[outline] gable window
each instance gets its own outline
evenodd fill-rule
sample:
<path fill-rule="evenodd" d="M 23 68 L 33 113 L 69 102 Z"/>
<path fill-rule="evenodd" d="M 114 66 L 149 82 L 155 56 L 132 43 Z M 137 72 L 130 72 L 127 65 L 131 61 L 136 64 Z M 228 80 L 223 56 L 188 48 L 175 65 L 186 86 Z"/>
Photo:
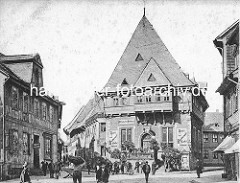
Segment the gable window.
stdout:
<path fill-rule="evenodd" d="M 142 103 L 143 101 L 143 100 L 142 96 L 137 96 L 137 101 L 138 103 Z"/>
<path fill-rule="evenodd" d="M 156 81 L 156 79 L 152 73 L 151 73 L 148 79 L 148 81 Z"/>
<path fill-rule="evenodd" d="M 151 95 L 147 95 L 149 96 L 146 96 L 146 102 L 149 103 L 151 102 Z"/>
<path fill-rule="evenodd" d="M 169 96 L 165 96 L 164 99 L 164 101 L 169 101 L 170 99 L 170 97 Z"/>
<path fill-rule="evenodd" d="M 128 81 L 127 83 L 126 78 L 123 79 L 125 80 L 123 80 L 121 85 L 128 85 Z"/>
<path fill-rule="evenodd" d="M 11 91 L 11 104 L 13 109 L 17 109 L 18 107 L 18 101 L 19 97 L 18 90 L 16 87 L 12 86 Z"/>
<path fill-rule="evenodd" d="M 143 61 L 143 60 L 142 56 L 138 53 L 137 57 L 136 57 L 135 61 Z"/>
<path fill-rule="evenodd" d="M 28 112 L 29 104 L 29 97 L 27 93 L 23 92 L 23 112 L 27 113 Z"/>
<path fill-rule="evenodd" d="M 113 98 L 114 105 L 117 106 L 119 105 L 119 98 Z"/>
<path fill-rule="evenodd" d="M 204 135 L 204 142 L 208 142 L 209 140 L 208 134 L 206 133 L 202 134 Z"/>
<path fill-rule="evenodd" d="M 218 140 L 218 135 L 214 133 L 212 135 L 212 142 L 216 142 L 217 144 Z"/>
<path fill-rule="evenodd" d="M 156 100 L 159 101 L 161 101 L 161 95 L 159 94 L 156 95 Z"/>
<path fill-rule="evenodd" d="M 100 123 L 100 126 L 101 132 L 106 132 L 106 123 Z"/>
<path fill-rule="evenodd" d="M 126 105 L 127 103 L 127 98 L 126 97 L 122 97 L 122 105 Z"/>

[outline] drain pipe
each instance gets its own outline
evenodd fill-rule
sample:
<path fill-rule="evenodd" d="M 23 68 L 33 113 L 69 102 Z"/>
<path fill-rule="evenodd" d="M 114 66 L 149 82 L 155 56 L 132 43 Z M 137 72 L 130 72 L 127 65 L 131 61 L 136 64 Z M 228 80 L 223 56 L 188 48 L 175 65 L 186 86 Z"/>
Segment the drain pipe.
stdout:
<path fill-rule="evenodd" d="M 6 142 L 5 137 L 5 85 L 9 78 L 9 77 L 5 72 L 1 71 L 6 77 L 3 85 L 3 91 L 2 106 L 2 116 L 1 114 L 0 118 L 2 118 L 3 126 L 3 132 L 2 130 L 3 134 L 2 139 L 3 139 L 2 143 L 3 145 L 1 154 L 2 158 L 1 156 L 2 161 L 1 166 L 1 178 L 2 182 L 4 180 L 3 177 L 4 172 L 3 170 L 5 162 L 5 145 L 6 147 L 5 142 Z"/>

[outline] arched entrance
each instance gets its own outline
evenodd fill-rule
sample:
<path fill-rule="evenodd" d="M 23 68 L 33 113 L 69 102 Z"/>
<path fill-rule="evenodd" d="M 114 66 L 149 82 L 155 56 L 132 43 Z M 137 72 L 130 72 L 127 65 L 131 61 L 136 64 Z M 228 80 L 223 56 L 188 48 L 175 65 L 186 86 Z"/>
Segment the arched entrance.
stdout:
<path fill-rule="evenodd" d="M 152 138 L 152 135 L 148 134 L 150 133 L 146 133 L 142 135 L 141 142 L 141 147 L 143 151 L 143 152 L 147 153 L 150 152 L 150 148 L 151 146 L 150 142 Z"/>

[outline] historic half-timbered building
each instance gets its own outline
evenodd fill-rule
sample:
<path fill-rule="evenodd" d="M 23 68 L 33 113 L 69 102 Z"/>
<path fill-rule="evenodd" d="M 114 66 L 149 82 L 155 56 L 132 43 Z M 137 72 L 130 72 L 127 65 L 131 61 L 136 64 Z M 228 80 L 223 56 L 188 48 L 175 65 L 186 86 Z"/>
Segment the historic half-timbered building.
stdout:
<path fill-rule="evenodd" d="M 135 148 L 147 155 L 152 153 L 150 147 L 150 142 L 152 138 L 156 139 L 160 146 L 159 154 L 165 147 L 174 147 L 182 152 L 182 169 L 193 169 L 194 161 L 198 158 L 202 159 L 202 128 L 204 121 L 204 112 L 208 108 L 208 104 L 202 92 L 197 90 L 198 85 L 194 80 L 190 80 L 188 76 L 183 72 L 162 41 L 145 15 L 144 15 L 138 24 L 125 50 L 106 84 L 103 88 L 101 92 L 97 92 L 93 100 L 95 101 L 92 110 L 85 117 L 83 121 L 76 120 L 74 129 L 74 122 L 65 129 L 74 138 L 78 138 L 83 140 L 86 147 L 92 147 L 103 156 L 108 156 L 108 149 L 112 150 L 116 149 L 123 150 L 122 144 L 126 141 L 130 141 L 135 144 Z M 85 128 L 77 137 L 78 130 Z"/>
<path fill-rule="evenodd" d="M 224 154 L 226 158 L 225 165 L 226 171 L 228 177 L 231 178 L 239 177 L 239 151 L 239 140 L 239 20 L 238 20 L 214 39 L 214 44 L 220 53 L 222 57 L 222 66 L 223 80 L 221 84 L 217 90 L 223 97 L 223 101 L 224 103 L 223 107 L 224 115 L 224 130 L 226 134 L 234 139 L 236 143 L 231 150 Z M 228 149 L 220 149 L 224 152 Z"/>
<path fill-rule="evenodd" d="M 43 66 L 39 54 L 29 55 L 6 55 L 0 54 L 0 72 L 1 76 L 0 91 L 1 102 L 0 139 L 0 145 L 1 153 L 0 157 L 1 173 L 1 179 L 5 179 L 12 178 L 19 175 L 23 162 L 28 161 L 30 168 L 40 168 L 40 162 L 44 160 L 51 160 L 56 161 L 58 157 L 58 130 L 61 126 L 62 106 L 64 103 L 60 102 L 56 97 L 47 95 L 44 88 L 42 72 Z M 39 91 L 43 91 L 40 94 Z"/>

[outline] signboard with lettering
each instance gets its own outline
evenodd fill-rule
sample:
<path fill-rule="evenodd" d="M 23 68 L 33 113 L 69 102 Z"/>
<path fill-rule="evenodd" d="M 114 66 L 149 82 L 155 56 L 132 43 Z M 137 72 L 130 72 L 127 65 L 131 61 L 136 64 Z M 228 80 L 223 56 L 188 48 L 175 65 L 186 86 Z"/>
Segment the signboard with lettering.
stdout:
<path fill-rule="evenodd" d="M 182 146 L 186 146 L 187 144 L 188 139 L 187 138 L 187 129 L 185 128 L 178 128 L 177 131 L 177 140 L 178 144 Z"/>
<path fill-rule="evenodd" d="M 110 145 L 112 148 L 117 148 L 117 131 L 110 131 L 109 137 Z"/>

